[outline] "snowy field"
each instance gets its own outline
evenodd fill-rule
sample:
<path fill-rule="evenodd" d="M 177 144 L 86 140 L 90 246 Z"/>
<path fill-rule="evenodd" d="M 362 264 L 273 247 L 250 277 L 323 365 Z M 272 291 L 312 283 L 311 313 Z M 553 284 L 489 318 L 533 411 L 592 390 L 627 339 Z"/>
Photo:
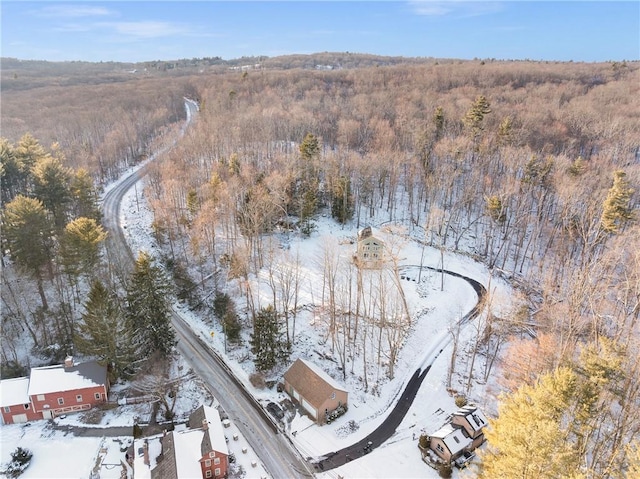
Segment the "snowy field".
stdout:
<path fill-rule="evenodd" d="M 456 409 L 453 394 L 445 388 L 447 373 L 451 356 L 451 326 L 476 305 L 477 297 L 471 286 L 462 279 L 445 275 L 442 291 L 442 276 L 436 272 L 417 269 L 418 265 L 442 268 L 467 276 L 483 283 L 490 292 L 492 313 L 497 316 L 506 315 L 512 310 L 513 293 L 507 283 L 491 275 L 486 267 L 465 256 L 455 255 L 432 248 L 427 248 L 405 236 L 400 249 L 401 265 L 408 265 L 403 271 L 403 288 L 412 318 L 411 330 L 398 357 L 393 380 L 380 379 L 375 394 L 365 393 L 359 370 L 361 365 L 347 363 L 348 374 L 344 382 L 336 360 L 326 360 L 332 356 L 329 344 L 321 340 L 322 328 L 311 312 L 301 313 L 296 322 L 296 343 L 290 361 L 303 357 L 319 365 L 338 381 L 343 382 L 350 394 L 348 413 L 328 425 L 318 427 L 305 416 L 296 415 L 286 433 L 303 457 L 317 458 L 358 441 L 380 425 L 394 404 L 396 398 L 416 369 L 433 364 L 413 404 L 393 437 L 369 454 L 336 469 L 323 473 L 318 477 L 387 478 L 439 477 L 437 473 L 423 462 L 416 442 L 421 433 L 432 433 L 441 427 Z M 119 477 L 120 468 L 109 465 L 120 463 L 131 437 L 79 438 L 65 432 L 54 430 L 47 421 L 25 425 L 2 426 L 0 442 L 0 462 L 6 463 L 17 446 L 27 447 L 35 453 L 31 465 L 21 478 L 86 478 L 96 464 L 101 462 L 100 478 Z M 304 279 L 299 304 L 311 304 L 320 296 L 321 264 L 318 252 L 328 245 L 346 259 L 355 253 L 356 230 L 340 227 L 327 218 L 318 218 L 316 230 L 310 238 L 304 239 L 294 234 L 288 235 L 286 251 L 290 257 L 298 256 L 302 259 Z M 158 249 L 151 239 L 151 215 L 139 187 L 126 196 L 122 211 L 122 223 L 128 225 L 126 234 L 134 252 L 144 250 L 158 258 Z M 250 386 L 248 378 L 254 371 L 252 361 L 248 360 L 247 334 L 243 346 L 230 351 L 226 358 L 229 365 L 261 401 L 281 402 L 286 396 L 273 389 L 256 390 Z M 224 356 L 223 334 L 219 324 L 207 324 L 183 305 L 175 304 L 203 339 Z M 477 322 L 483 320 L 483 316 L 462 328 L 452 388 L 463 392 L 467 381 L 459 374 L 468 368 L 468 355 L 464 347 L 477 333 Z M 147 405 L 121 407 L 108 411 L 95 427 L 132 426 L 134 419 L 148 414 Z M 486 384 L 472 381 L 468 399 L 479 406 L 489 416 L 495 415 L 496 391 L 490 378 Z M 202 402 L 212 401 L 197 382 L 182 385 L 177 409 L 178 415 L 184 417 Z M 235 454 L 246 478 L 267 476 L 252 451 Z M 259 291 L 260 302 L 267 306 L 271 293 L 265 288 L 264 281 L 257 280 L 253 291 Z M 392 234 L 374 224 L 374 234 L 390 242 L 398 241 Z M 81 423 L 80 414 L 55 421 L 66 424 Z M 239 437 L 234 446 L 246 447 L 244 438 Z M 280 380 L 285 368 L 275 372 L 273 378 Z M 347 427 L 350 421 L 355 421 L 357 429 Z M 231 283 L 229 294 L 238 294 Z M 149 477 L 142 471 L 134 477 Z M 478 357 L 476 366 L 480 368 L 482 359 Z M 463 477 L 457 470 L 453 477 Z"/>

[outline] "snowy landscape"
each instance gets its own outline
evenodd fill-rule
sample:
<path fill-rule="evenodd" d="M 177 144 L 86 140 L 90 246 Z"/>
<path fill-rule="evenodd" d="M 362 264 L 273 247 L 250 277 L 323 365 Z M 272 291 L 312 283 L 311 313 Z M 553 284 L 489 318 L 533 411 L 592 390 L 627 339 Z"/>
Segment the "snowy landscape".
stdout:
<path fill-rule="evenodd" d="M 640 478 L 640 187 L 639 63 L 626 61 L 601 63 L 389 58 L 373 54 L 327 53 L 229 61 L 212 58 L 134 64 L 56 63 L 3 59 L 0 158 L 2 240 L 0 430 L 0 476 L 28 478 L 186 478 L 209 478 L 303 478 L 614 479 Z"/>
<path fill-rule="evenodd" d="M 429 434 L 440 428 L 457 408 L 454 402 L 455 391 L 447 391 L 445 384 L 451 356 L 452 327 L 477 304 L 478 298 L 471 286 L 462 279 L 425 269 L 420 273 L 419 265 L 456 272 L 475 279 L 490 287 L 492 314 L 499 316 L 512 309 L 512 290 L 506 282 L 491 275 L 487 268 L 468 257 L 446 253 L 442 257 L 439 249 L 426 247 L 406 235 L 402 239 L 403 288 L 414 320 L 409 334 L 398 357 L 393 380 L 382 380 L 375 394 L 365 393 L 358 372 L 348 374 L 344 383 L 350 394 L 349 411 L 331 424 L 320 426 L 298 412 L 286 427 L 286 434 L 304 458 L 315 459 L 356 442 L 373 430 L 384 420 L 404 386 L 416 369 L 432 366 L 406 417 L 391 439 L 367 455 L 335 469 L 316 475 L 320 477 L 348 477 L 387 478 L 438 477 L 438 473 L 422 461 L 416 441 L 421 434 Z M 132 441 L 132 436 L 110 437 L 75 437 L 61 426 L 86 425 L 82 412 L 49 422 L 2 426 L 2 463 L 8 462 L 10 453 L 18 446 L 27 447 L 35 454 L 22 478 L 85 477 L 91 471 L 97 471 L 101 478 L 120 477 L 120 462 Z M 331 219 L 319 218 L 316 231 L 308 239 L 294 234 L 283 236 L 291 256 L 300 256 L 305 264 L 301 303 L 310 302 L 321 293 L 313 287 L 321 284 L 319 251 L 325 245 L 335 248 L 346 261 L 354 252 L 357 229 L 335 224 Z M 153 255 L 158 249 L 151 233 L 152 214 L 138 188 L 130 190 L 123 205 L 121 220 L 133 251 L 147 251 Z M 298 348 L 291 354 L 291 362 L 301 356 L 319 365 L 335 379 L 342 382 L 342 374 L 322 337 L 324 329 L 315 323 L 313 316 L 300 315 L 297 322 Z M 253 363 L 245 359 L 250 354 L 245 340 L 243 346 L 230 349 L 225 357 L 227 363 L 261 403 L 282 402 L 287 397 L 273 388 L 259 390 L 250 386 L 249 375 L 254 372 Z M 88 427 L 96 429 L 129 426 L 150 416 L 150 405 L 126 405 L 103 412 L 98 422 Z M 204 320 L 183 304 L 176 303 L 176 307 L 206 342 L 223 356 L 225 349 L 223 332 L 219 324 Z M 214 400 L 195 378 L 181 384 L 176 407 L 177 418 L 184 418 L 200 404 L 216 404 Z M 253 451 L 241 452 L 249 446 L 242 437 L 229 441 L 230 451 L 235 452 L 237 477 L 259 478 L 269 476 Z M 477 404 L 489 416 L 495 414 L 496 390 L 491 381 L 483 382 L 473 379 L 468 396 L 469 402 Z M 465 387 L 469 356 L 459 351 L 456 360 L 453 388 L 462 393 Z M 477 334 L 477 324 L 469 323 L 460 330 L 460 349 Z M 135 477 L 149 477 L 148 469 L 136 455 Z M 150 455 L 152 459 L 159 453 L 159 436 L 150 438 Z M 375 232 L 390 241 L 398 232 L 383 226 Z M 269 296 L 264 284 L 258 280 L 265 302 Z M 180 371 L 189 368 L 179 357 Z M 240 436 L 231 428 L 228 436 Z M 474 321 L 483 321 L 484 313 Z M 112 395 L 118 392 L 117 386 L 112 389 Z"/>

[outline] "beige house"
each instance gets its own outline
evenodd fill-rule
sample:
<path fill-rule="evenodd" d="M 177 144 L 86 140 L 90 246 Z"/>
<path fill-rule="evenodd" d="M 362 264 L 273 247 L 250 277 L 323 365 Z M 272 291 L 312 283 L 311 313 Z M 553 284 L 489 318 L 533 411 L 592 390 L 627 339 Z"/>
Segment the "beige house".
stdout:
<path fill-rule="evenodd" d="M 461 408 L 452 415 L 451 423 L 454 427 L 457 426 L 463 428 L 466 434 L 472 441 L 472 449 L 479 447 L 485 440 L 483 429 L 487 424 L 487 417 L 474 405 L 468 405 Z"/>
<path fill-rule="evenodd" d="M 371 227 L 367 227 L 358 232 L 357 253 L 357 262 L 362 267 L 378 267 L 382 262 L 384 258 L 384 242 L 374 236 L 373 236 Z"/>
<path fill-rule="evenodd" d="M 488 423 L 485 415 L 474 405 L 468 405 L 461 408 L 452 414 L 450 422 L 446 424 L 437 431 L 429 436 L 429 447 L 439 458 L 448 463 L 460 461 L 464 462 L 468 459 L 473 456 L 472 451 L 481 445 L 485 441 L 483 429 Z"/>
<path fill-rule="evenodd" d="M 454 427 L 450 422 L 430 436 L 430 448 L 445 462 L 449 463 L 461 456 L 464 452 L 470 448 L 472 444 L 472 440 L 466 436 L 463 429 Z"/>
<path fill-rule="evenodd" d="M 331 413 L 341 407 L 346 407 L 348 403 L 348 391 L 316 365 L 303 359 L 297 359 L 284 375 L 285 391 L 320 425 L 326 423 Z"/>

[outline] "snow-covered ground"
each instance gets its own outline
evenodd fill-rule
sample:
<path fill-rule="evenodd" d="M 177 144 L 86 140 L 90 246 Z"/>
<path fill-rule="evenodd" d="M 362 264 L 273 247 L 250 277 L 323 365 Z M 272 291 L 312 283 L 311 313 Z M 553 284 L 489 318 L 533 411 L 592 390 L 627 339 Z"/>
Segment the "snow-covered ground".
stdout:
<path fill-rule="evenodd" d="M 317 458 L 358 441 L 379 426 L 394 404 L 396 398 L 416 369 L 433 364 L 413 404 L 393 437 L 370 453 L 339 468 L 323 473 L 319 477 L 352 477 L 387 478 L 438 477 L 438 473 L 422 462 L 417 440 L 422 432 L 430 433 L 440 428 L 456 408 L 452 393 L 444 388 L 451 355 L 450 328 L 476 304 L 477 297 L 470 285 L 462 279 L 445 275 L 443 290 L 439 273 L 407 267 L 404 273 L 403 287 L 412 316 L 412 327 L 399 355 L 393 380 L 380 380 L 375 395 L 364 391 L 359 364 L 346 363 L 349 374 L 344 382 L 336 360 L 325 359 L 331 356 L 330 345 L 320 339 L 322 330 L 311 312 L 299 315 L 296 327 L 296 346 L 290 358 L 304 357 L 319 365 L 336 379 L 344 383 L 350 393 L 348 414 L 321 428 L 304 416 L 296 415 L 286 432 L 303 457 Z M 17 446 L 27 447 L 35 453 L 31 465 L 24 473 L 23 478 L 87 477 L 98 461 L 102 461 L 100 478 L 119 477 L 119 468 L 110 465 L 120 463 L 131 437 L 101 438 L 81 438 L 53 429 L 45 420 L 27 425 L 2 426 L 0 442 L 0 461 L 5 464 Z M 320 296 L 321 268 L 320 252 L 328 243 L 346 258 L 354 254 L 357 230 L 340 227 L 327 218 L 318 218 L 316 231 L 307 240 L 293 234 L 287 237 L 289 256 L 302 258 L 304 279 L 299 304 L 312 304 Z M 414 266 L 422 264 L 456 272 L 480 281 L 490 290 L 492 311 L 498 316 L 511 310 L 513 294 L 508 284 L 496 277 L 492 277 L 486 267 L 465 256 L 452 254 L 424 246 L 406 237 L 400 250 L 401 264 Z M 128 225 L 126 233 L 134 251 L 145 250 L 157 258 L 158 249 L 151 239 L 151 214 L 139 187 L 126 196 L 122 211 L 122 223 Z M 228 364 L 261 402 L 281 402 L 286 396 L 274 388 L 258 390 L 251 387 L 248 378 L 254 371 L 252 361 L 243 360 L 248 354 L 246 340 L 243 347 L 231 350 L 226 357 Z M 220 325 L 207 323 L 184 305 L 175 305 L 209 344 L 225 357 L 224 337 Z M 134 419 L 148 416 L 149 405 L 119 407 L 105 413 L 97 427 L 132 426 Z M 242 435 L 229 443 L 247 478 L 267 476 Z M 201 402 L 211 401 L 206 392 L 195 382 L 182 385 L 177 408 L 178 416 L 184 417 Z M 495 396 L 490 383 L 482 384 L 474 380 L 467 398 L 482 408 L 488 416 L 495 414 Z M 464 345 L 477 333 L 474 322 L 462 328 L 456 369 L 459 374 L 469 368 Z M 263 305 L 269 304 L 270 293 L 259 280 L 255 287 L 260 290 Z M 76 414 L 55 421 L 67 424 L 82 423 L 82 415 Z M 452 388 L 464 392 L 464 377 L 455 373 Z M 390 234 L 374 227 L 374 234 L 386 235 L 385 239 L 395 241 Z M 280 380 L 283 369 L 276 372 L 274 379 Z M 350 421 L 355 421 L 357 428 L 349 427 Z M 138 477 L 148 477 L 139 469 Z"/>

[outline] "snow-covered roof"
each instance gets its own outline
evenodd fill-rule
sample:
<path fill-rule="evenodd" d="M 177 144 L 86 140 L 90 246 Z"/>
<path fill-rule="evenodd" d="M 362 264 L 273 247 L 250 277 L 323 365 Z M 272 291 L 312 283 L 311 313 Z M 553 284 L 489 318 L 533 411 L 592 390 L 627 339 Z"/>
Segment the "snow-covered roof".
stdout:
<path fill-rule="evenodd" d="M 220 417 L 219 411 L 215 408 L 208 406 L 202 406 L 204 411 L 205 417 L 208 423 L 209 434 L 212 450 L 228 455 L 229 454 L 224 432 Z"/>
<path fill-rule="evenodd" d="M 460 416 L 465 418 L 467 422 L 474 432 L 478 432 L 479 431 L 488 424 L 487 418 L 480 409 L 473 405 L 468 405 L 461 408 L 453 414 L 456 416 Z"/>
<path fill-rule="evenodd" d="M 181 432 L 173 432 L 174 446 L 174 451 L 176 459 L 176 470 L 178 478 L 192 478 L 196 479 L 202 477 L 202 471 L 200 463 L 201 456 L 200 451 L 200 447 L 203 439 L 204 433 L 203 429 L 197 430 L 188 430 Z"/>
<path fill-rule="evenodd" d="M 459 452 L 472 443 L 472 440 L 466 436 L 461 428 L 455 428 L 451 424 L 447 424 L 430 436 L 433 438 L 441 438 L 453 456 L 454 455 Z"/>
<path fill-rule="evenodd" d="M 107 384 L 107 368 L 93 361 L 75 365 L 71 367 L 67 367 L 60 365 L 32 368 L 31 371 L 28 392 L 28 396 L 58 392 L 89 388 Z"/>
<path fill-rule="evenodd" d="M 29 381 L 29 377 L 22 377 L 20 378 L 7 379 L 0 381 L 0 407 L 29 404 L 30 400 L 28 395 Z"/>

